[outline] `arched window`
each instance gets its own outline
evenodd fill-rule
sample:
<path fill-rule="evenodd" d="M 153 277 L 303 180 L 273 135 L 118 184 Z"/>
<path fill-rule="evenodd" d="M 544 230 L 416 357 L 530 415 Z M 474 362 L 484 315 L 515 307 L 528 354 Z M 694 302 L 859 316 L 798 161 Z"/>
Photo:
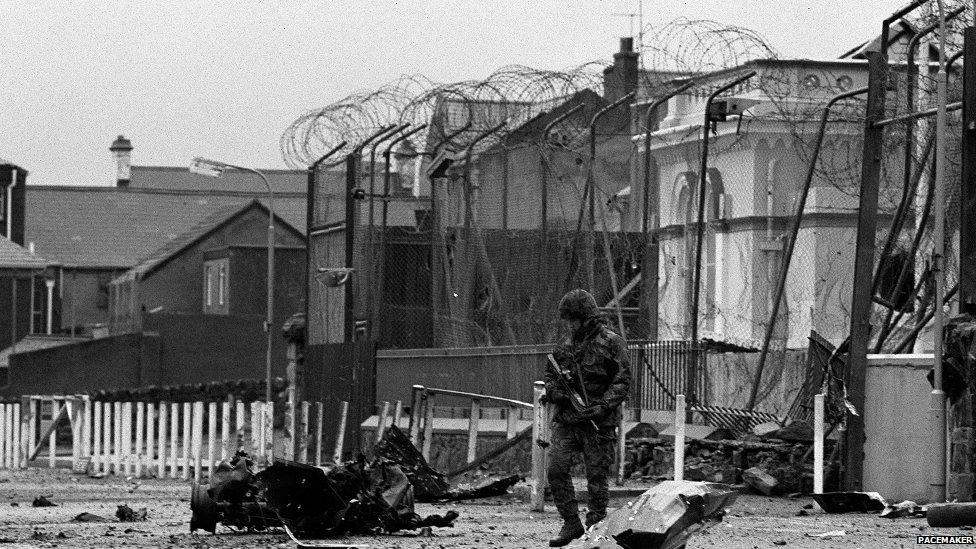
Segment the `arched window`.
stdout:
<path fill-rule="evenodd" d="M 703 219 L 705 225 L 703 233 L 699 294 L 699 328 L 705 331 L 715 332 L 716 328 L 716 319 L 722 299 L 722 240 L 714 222 L 728 217 L 731 213 L 731 207 L 725 189 L 721 171 L 710 167 L 706 173 Z M 686 295 L 689 305 L 693 302 L 695 279 L 696 243 L 697 233 L 699 180 L 690 172 L 685 172 L 685 181 L 678 194 L 678 203 L 683 211 L 683 221 L 685 225 L 685 250 L 687 279 L 687 288 Z"/>

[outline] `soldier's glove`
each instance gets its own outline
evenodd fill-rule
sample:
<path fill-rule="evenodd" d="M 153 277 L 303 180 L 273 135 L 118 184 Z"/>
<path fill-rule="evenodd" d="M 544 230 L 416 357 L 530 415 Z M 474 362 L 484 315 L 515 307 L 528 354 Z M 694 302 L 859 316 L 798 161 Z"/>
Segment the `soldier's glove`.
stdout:
<path fill-rule="evenodd" d="M 543 403 L 549 403 L 563 405 L 571 405 L 571 400 L 569 396 L 565 391 L 558 389 L 554 389 L 551 391 L 547 391 L 543 396 Z"/>
<path fill-rule="evenodd" d="M 607 416 L 612 408 L 604 401 L 597 401 L 580 411 L 580 418 L 584 420 L 596 420 L 601 419 Z"/>

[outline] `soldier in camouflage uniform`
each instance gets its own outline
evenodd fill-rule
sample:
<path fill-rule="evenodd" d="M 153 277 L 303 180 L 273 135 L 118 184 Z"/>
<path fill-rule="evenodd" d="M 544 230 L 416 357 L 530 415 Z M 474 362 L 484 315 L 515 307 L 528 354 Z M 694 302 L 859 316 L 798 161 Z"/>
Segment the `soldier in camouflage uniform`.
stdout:
<path fill-rule="evenodd" d="M 552 547 L 564 546 L 584 534 L 584 526 L 580 523 L 578 504 L 572 483 L 571 469 L 574 455 L 581 453 L 585 465 L 589 498 L 586 527 L 604 519 L 609 498 L 609 478 L 614 448 L 615 430 L 620 418 L 620 406 L 627 396 L 632 379 L 624 339 L 607 327 L 591 294 L 581 289 L 569 291 L 559 303 L 559 315 L 571 328 L 572 334 L 558 345 L 553 355 L 561 369 L 569 372 L 572 379 L 572 389 L 582 396 L 589 405 L 579 413 L 572 408 L 569 396 L 554 373 L 546 372 L 546 400 L 555 405 L 548 470 L 548 480 L 555 503 L 564 523 L 559 535 L 549 542 Z"/>

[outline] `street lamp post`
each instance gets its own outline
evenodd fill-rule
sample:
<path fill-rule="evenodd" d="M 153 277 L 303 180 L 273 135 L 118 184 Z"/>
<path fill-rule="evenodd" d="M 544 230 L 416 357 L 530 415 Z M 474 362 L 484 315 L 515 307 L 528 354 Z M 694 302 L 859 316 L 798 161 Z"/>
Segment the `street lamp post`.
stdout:
<path fill-rule="evenodd" d="M 191 172 L 212 177 L 220 177 L 225 170 L 234 169 L 249 172 L 255 174 L 263 180 L 268 192 L 268 206 L 269 212 L 267 232 L 267 288 L 266 317 L 264 324 L 264 329 L 266 336 L 266 354 L 265 358 L 266 376 L 266 384 L 265 399 L 267 403 L 272 401 L 272 344 L 273 340 L 272 327 L 274 320 L 274 264 L 275 242 L 274 213 L 274 193 L 269 181 L 263 173 L 256 169 L 239 166 L 213 160 L 198 157 L 193 159 L 189 168 Z"/>

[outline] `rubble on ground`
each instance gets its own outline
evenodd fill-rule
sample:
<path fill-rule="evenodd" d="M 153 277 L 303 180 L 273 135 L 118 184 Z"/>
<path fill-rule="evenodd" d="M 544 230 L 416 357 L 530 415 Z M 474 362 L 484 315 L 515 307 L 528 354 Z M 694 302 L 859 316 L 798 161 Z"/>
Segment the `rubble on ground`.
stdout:
<path fill-rule="evenodd" d="M 191 532 L 199 529 L 215 532 L 217 523 L 241 530 L 261 531 L 267 528 L 284 526 L 295 538 L 316 539 L 352 534 L 375 534 L 435 527 L 451 527 L 458 514 L 452 510 L 445 514 L 422 517 L 414 512 L 414 501 L 444 502 L 503 495 L 522 478 L 516 475 L 484 478 L 472 483 L 452 485 L 443 474 L 433 469 L 399 429 L 391 427 L 376 448 L 376 457 L 368 462 L 363 455 L 356 460 L 324 467 L 319 467 L 278 459 L 270 466 L 255 474 L 253 463 L 245 452 L 239 452 L 232 461 L 219 464 L 208 486 L 194 486 L 191 502 Z"/>
<path fill-rule="evenodd" d="M 635 501 L 620 509 L 612 512 L 602 521 L 594 526 L 581 538 L 570 545 L 571 549 L 676 549 L 684 546 L 693 534 L 720 521 L 738 494 L 729 486 L 720 484 L 688 481 L 665 481 L 648 490 Z"/>
<path fill-rule="evenodd" d="M 741 439 L 686 439 L 684 478 L 688 480 L 734 484 L 747 483 L 765 495 L 796 493 L 808 493 L 812 491 L 812 428 L 804 423 L 796 423 L 783 427 L 773 423 L 759 425 L 753 433 Z M 674 454 L 673 441 L 661 436 L 628 437 L 628 450 L 625 471 L 627 478 L 646 480 L 658 480 L 673 478 Z M 828 448 L 834 443 L 828 440 Z M 763 436 L 755 435 L 756 430 Z"/>

